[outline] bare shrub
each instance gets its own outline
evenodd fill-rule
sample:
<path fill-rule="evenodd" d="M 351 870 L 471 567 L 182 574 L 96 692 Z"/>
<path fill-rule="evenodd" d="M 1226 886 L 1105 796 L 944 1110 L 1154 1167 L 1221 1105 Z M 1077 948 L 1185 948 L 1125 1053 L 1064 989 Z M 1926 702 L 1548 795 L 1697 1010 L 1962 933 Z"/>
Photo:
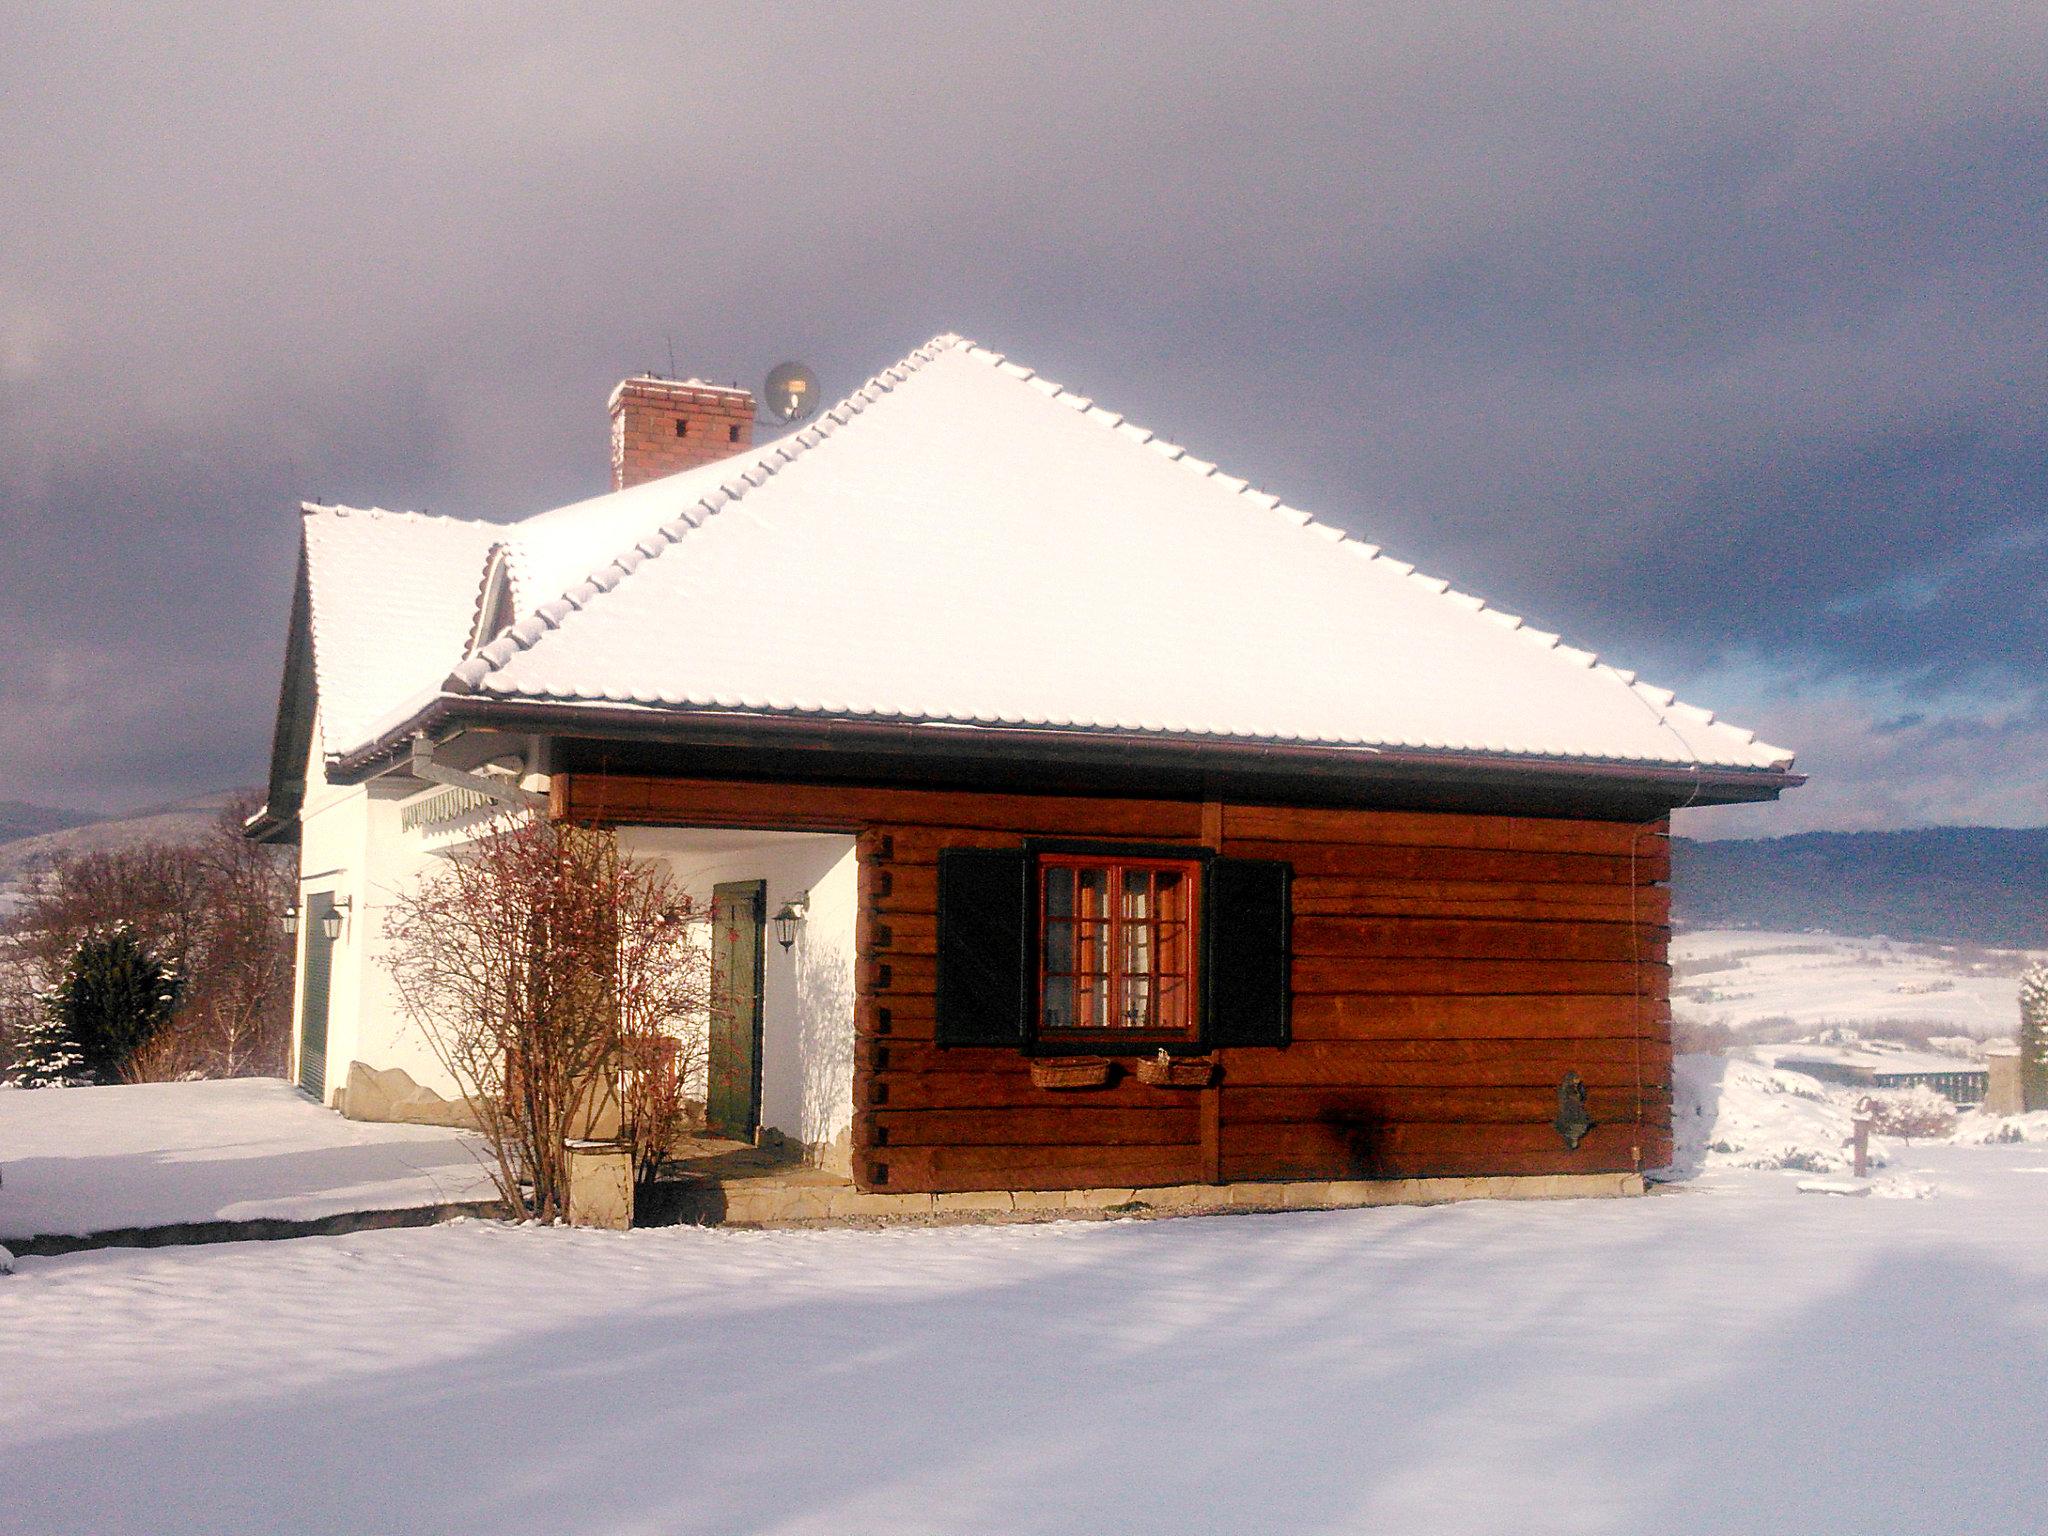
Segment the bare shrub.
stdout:
<path fill-rule="evenodd" d="M 1951 1135 L 1955 1128 L 1957 1113 L 1955 1105 L 1943 1095 L 1923 1084 L 1908 1088 L 1874 1091 L 1859 1100 L 1858 1111 L 1869 1118 L 1875 1133 L 1905 1138 L 1938 1139 Z"/>
<path fill-rule="evenodd" d="M 632 1152 L 637 1177 L 651 1177 L 681 1127 L 683 1084 L 691 1074 L 700 1037 L 690 1025 L 708 1006 L 709 949 L 692 938 L 696 915 L 662 867 L 621 857 L 611 833 L 508 813 L 414 889 L 391 899 L 387 962 L 408 1015 L 460 1088 L 493 1152 L 501 1194 L 515 1210 L 546 1221 L 568 1215 L 567 1140 L 618 1134 Z"/>
<path fill-rule="evenodd" d="M 1701 1054 L 1724 1055 L 1741 1039 L 1732 1028 L 1720 1020 L 1704 1021 L 1674 1020 L 1672 1034 L 1674 1052 L 1681 1054 Z"/>

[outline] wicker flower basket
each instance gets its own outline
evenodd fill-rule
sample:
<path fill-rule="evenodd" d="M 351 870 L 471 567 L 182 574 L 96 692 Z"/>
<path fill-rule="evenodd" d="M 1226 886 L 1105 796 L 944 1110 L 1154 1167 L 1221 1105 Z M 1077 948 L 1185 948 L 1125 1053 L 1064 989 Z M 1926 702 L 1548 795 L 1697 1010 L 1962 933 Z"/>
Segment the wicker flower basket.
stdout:
<path fill-rule="evenodd" d="M 1140 1060 L 1135 1069 L 1135 1074 L 1142 1082 L 1155 1087 L 1180 1088 L 1201 1088 L 1209 1086 L 1214 1080 L 1216 1065 L 1213 1057 L 1173 1057 L 1162 1051 L 1158 1055 Z"/>
<path fill-rule="evenodd" d="M 1107 1058 L 1097 1056 L 1034 1058 L 1029 1065 L 1034 1086 L 1046 1089 L 1081 1089 L 1105 1086 L 1110 1079 L 1114 1064 Z"/>

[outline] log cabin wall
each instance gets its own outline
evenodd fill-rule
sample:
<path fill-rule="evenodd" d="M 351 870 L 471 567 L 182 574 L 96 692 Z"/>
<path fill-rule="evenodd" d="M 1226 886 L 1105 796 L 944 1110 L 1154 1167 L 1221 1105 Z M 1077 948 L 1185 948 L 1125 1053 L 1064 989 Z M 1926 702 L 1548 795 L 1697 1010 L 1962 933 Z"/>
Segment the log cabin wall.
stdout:
<path fill-rule="evenodd" d="M 1667 1163 L 1671 1139 L 1667 825 L 1428 812 L 1304 809 L 1268 805 L 557 774 L 554 814 L 592 822 L 839 830 L 859 837 L 854 1166 L 861 1187 L 889 1191 L 1092 1188 L 1245 1181 L 1626 1172 Z M 944 847 L 1013 847 L 1031 836 L 1205 846 L 1232 857 L 1281 859 L 1293 865 L 1292 1044 L 1220 1051 L 1218 1085 L 1200 1091 L 1146 1086 L 1127 1073 L 1104 1089 L 1039 1089 L 1018 1050 L 935 1047 L 937 858 Z M 1593 1128 L 1573 1151 L 1553 1127 L 1565 1072 L 1584 1080 Z"/>

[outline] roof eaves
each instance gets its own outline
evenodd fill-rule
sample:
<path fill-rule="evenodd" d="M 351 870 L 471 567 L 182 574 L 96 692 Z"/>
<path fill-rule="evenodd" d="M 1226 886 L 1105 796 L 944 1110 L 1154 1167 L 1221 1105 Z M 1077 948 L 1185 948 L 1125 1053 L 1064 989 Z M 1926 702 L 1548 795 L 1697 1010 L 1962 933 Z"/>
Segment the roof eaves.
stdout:
<path fill-rule="evenodd" d="M 750 735 L 799 731 L 827 738 L 916 740 L 936 731 L 1003 751 L 1030 742 L 1060 742 L 1091 753 L 1109 747 L 1137 753 L 1193 753 L 1218 760 L 1320 763 L 1375 763 L 1381 766 L 1543 775 L 1572 774 L 1691 787 L 1688 804 L 1706 787 L 1754 786 L 1737 798 L 1767 798 L 1806 781 L 1806 775 L 1782 767 L 1644 758 L 1598 758 L 1539 752 L 1506 753 L 1476 748 L 1395 746 L 1179 733 L 1132 732 L 1091 727 L 819 716 L 808 712 L 710 708 L 676 709 L 630 701 L 457 695 L 428 692 L 380 722 L 379 734 L 335 761 L 339 772 L 361 772 L 401 749 L 413 732 L 474 715 L 479 722 L 604 726 L 665 739 L 682 732 L 681 740 L 707 728 Z"/>

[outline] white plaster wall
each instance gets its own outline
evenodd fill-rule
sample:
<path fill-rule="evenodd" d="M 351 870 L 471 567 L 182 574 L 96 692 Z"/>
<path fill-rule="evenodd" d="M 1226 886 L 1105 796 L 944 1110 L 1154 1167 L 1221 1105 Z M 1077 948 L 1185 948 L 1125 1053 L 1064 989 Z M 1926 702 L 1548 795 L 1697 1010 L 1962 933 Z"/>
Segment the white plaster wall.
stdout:
<path fill-rule="evenodd" d="M 388 923 L 395 894 L 414 888 L 488 818 L 482 817 L 452 833 L 401 829 L 405 800 L 371 799 L 365 815 L 366 878 L 361 921 L 354 930 L 352 959 L 358 969 L 357 1053 L 354 1058 L 381 1070 L 402 1069 L 421 1085 L 450 1100 L 460 1096 L 460 1087 L 435 1054 L 426 1032 L 407 1015 L 388 965 L 390 950 Z M 440 788 L 430 785 L 417 799 Z"/>
<path fill-rule="evenodd" d="M 410 888 L 490 820 L 486 813 L 442 829 L 402 831 L 403 799 L 373 797 L 366 786 L 331 785 L 326 778 L 316 719 L 301 817 L 300 904 L 303 913 L 310 895 L 324 891 L 351 904 L 332 956 L 326 1079 L 327 1103 L 346 1085 L 350 1063 L 357 1060 L 381 1070 L 398 1068 L 445 1099 L 459 1098 L 461 1090 L 434 1053 L 426 1033 L 408 1018 L 386 963 L 389 949 L 386 927 L 394 893 Z M 297 1080 L 307 924 L 300 924 L 300 970 L 295 974 L 292 1077 Z M 440 787 L 428 785 L 414 799 L 436 792 Z"/>
<path fill-rule="evenodd" d="M 853 1110 L 852 1088 L 855 932 L 858 874 L 853 839 L 847 836 L 641 827 L 620 829 L 621 852 L 664 861 L 693 900 L 708 903 L 716 884 L 757 879 L 766 880 L 766 913 L 770 920 L 783 903 L 809 891 L 809 914 L 787 953 L 773 939 L 772 921 L 764 938 L 761 1126 L 813 1147 L 830 1144 L 850 1129 Z"/>
<path fill-rule="evenodd" d="M 630 855 L 663 859 L 692 898 L 708 904 L 716 883 L 765 879 L 767 916 L 806 890 L 810 895 L 809 915 L 789 952 L 764 936 L 761 1125 L 812 1147 L 830 1144 L 851 1128 L 857 866 L 852 838 L 838 835 L 624 827 L 620 849 Z M 316 745 L 309 762 L 301 829 L 301 901 L 321 890 L 353 904 L 334 950 L 330 991 L 326 1089 L 330 1104 L 355 1060 L 380 1069 L 398 1068 L 445 1099 L 459 1096 L 458 1086 L 436 1058 L 425 1032 L 407 1017 L 387 967 L 386 925 L 394 894 L 415 884 L 490 821 L 487 813 L 428 831 L 402 831 L 403 800 L 373 797 L 363 786 L 330 786 Z M 294 983 L 294 1077 L 303 991 Z M 546 787 L 536 776 L 527 787 Z"/>
<path fill-rule="evenodd" d="M 344 930 L 334 949 L 330 982 L 326 1080 L 327 1103 L 346 1081 L 348 1063 L 360 1053 L 362 998 L 359 937 L 370 805 L 368 794 L 362 787 L 329 785 L 319 747 L 321 726 L 315 718 L 301 817 L 299 906 L 305 915 L 311 895 L 324 892 L 352 904 Z M 299 1049 L 303 1019 L 303 961 L 311 924 L 302 921 L 298 937 L 299 966 L 295 969 L 291 1073 L 295 1082 L 300 1072 Z"/>

